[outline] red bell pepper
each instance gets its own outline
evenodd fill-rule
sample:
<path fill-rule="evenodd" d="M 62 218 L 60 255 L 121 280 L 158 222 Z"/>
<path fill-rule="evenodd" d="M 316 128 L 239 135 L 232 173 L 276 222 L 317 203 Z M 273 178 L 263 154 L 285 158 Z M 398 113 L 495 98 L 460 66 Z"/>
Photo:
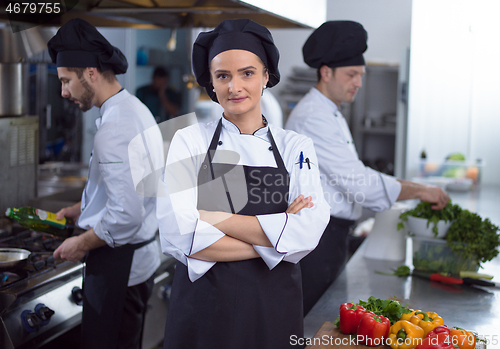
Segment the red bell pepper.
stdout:
<path fill-rule="evenodd" d="M 366 312 L 365 308 L 359 305 L 355 305 L 352 303 L 343 303 L 340 307 L 340 320 L 339 327 L 341 332 L 345 334 L 356 334 L 359 323 L 361 318 Z"/>
<path fill-rule="evenodd" d="M 384 339 L 388 337 L 390 330 L 390 323 L 389 319 L 381 315 L 376 315 L 372 312 L 366 312 L 361 318 L 357 331 L 357 341 L 368 346 L 378 346 L 384 344 Z"/>
<path fill-rule="evenodd" d="M 445 325 L 440 325 L 442 326 L 438 326 L 428 333 L 422 342 L 422 343 L 417 346 L 416 349 L 455 349 L 452 337 L 450 333 L 450 329 Z"/>
<path fill-rule="evenodd" d="M 450 329 L 445 325 L 441 325 L 436 327 L 431 331 L 429 331 L 426 337 L 430 337 L 435 336 L 439 334 L 444 333 L 450 335 Z"/>

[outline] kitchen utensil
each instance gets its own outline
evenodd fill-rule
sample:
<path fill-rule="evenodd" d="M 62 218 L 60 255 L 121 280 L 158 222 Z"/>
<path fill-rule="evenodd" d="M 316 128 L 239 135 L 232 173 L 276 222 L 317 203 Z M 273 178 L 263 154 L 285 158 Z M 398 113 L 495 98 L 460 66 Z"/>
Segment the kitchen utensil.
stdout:
<path fill-rule="evenodd" d="M 438 221 L 437 226 L 438 233 L 436 237 L 435 234 L 432 230 L 435 224 L 432 222 L 428 223 L 428 219 L 411 216 L 408 216 L 405 225 L 409 231 L 418 236 L 428 238 L 444 238 L 448 230 L 452 223 L 451 220 L 447 222 L 443 220 Z"/>
<path fill-rule="evenodd" d="M 464 283 L 463 279 L 457 278 L 450 276 L 446 276 L 440 273 L 436 273 L 426 272 L 418 270 L 413 270 L 412 274 L 410 275 L 428 279 L 432 281 L 435 281 L 447 284 L 456 285 L 460 285 Z"/>
<path fill-rule="evenodd" d="M 494 276 L 492 275 L 481 273 L 470 271 L 460 271 L 459 273 L 459 277 L 462 278 L 482 279 L 486 279 L 490 280 L 493 279 Z M 454 276 L 456 275 L 451 275 Z"/>
<path fill-rule="evenodd" d="M 467 278 L 467 277 L 462 279 L 464 284 L 470 285 L 481 286 L 489 287 L 500 288 L 500 283 L 498 283 L 481 279 Z"/>
<path fill-rule="evenodd" d="M 6 270 L 14 268 L 18 268 L 25 264 L 31 252 L 28 250 L 17 248 L 0 248 L 0 270 Z"/>
<path fill-rule="evenodd" d="M 489 287 L 500 288 L 500 283 L 498 283 L 482 279 L 471 278 L 469 277 L 459 278 L 451 276 L 444 275 L 440 273 L 433 273 L 425 272 L 414 270 L 411 275 L 430 279 L 430 280 L 452 285 L 461 285 L 482 286 Z"/>

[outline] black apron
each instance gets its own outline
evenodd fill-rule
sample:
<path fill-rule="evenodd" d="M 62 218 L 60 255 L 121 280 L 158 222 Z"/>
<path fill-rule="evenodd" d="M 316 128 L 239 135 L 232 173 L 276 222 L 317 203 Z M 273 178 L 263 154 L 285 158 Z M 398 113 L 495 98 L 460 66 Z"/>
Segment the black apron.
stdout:
<path fill-rule="evenodd" d="M 165 332 L 164 349 L 246 349 L 270 349 L 291 348 L 291 336 L 303 337 L 303 323 L 301 277 L 299 265 L 287 262 L 281 262 L 271 271 L 260 257 L 248 260 L 231 262 L 218 262 L 211 269 L 195 282 L 189 281 L 187 267 L 178 261 L 176 268 Z M 245 174 L 248 196 L 254 198 L 257 193 L 267 190 L 267 198 L 274 197 L 274 200 L 250 200 L 242 209 L 235 213 L 251 216 L 285 212 L 288 206 L 288 198 L 289 176 L 269 129 L 268 133 L 277 168 L 241 166 Z M 198 175 L 198 183 L 207 183 L 235 165 L 213 164 L 211 160 L 218 143 L 222 125 L 222 119 L 218 125 Z M 209 199 L 218 196 L 209 185 L 199 186 L 198 209 L 215 211 L 228 206 Z M 226 188 L 231 188 L 231 177 L 223 178 Z M 227 192 L 229 206 L 233 208 L 235 199 Z M 261 180 L 265 175 L 266 181 Z"/>
<path fill-rule="evenodd" d="M 134 251 L 154 241 L 154 237 L 150 240 L 135 244 L 129 244 L 115 248 L 110 247 L 106 245 L 88 252 L 86 262 L 83 286 L 82 338 L 81 339 L 82 349 L 116 349 L 123 310 Z"/>
<path fill-rule="evenodd" d="M 304 315 L 305 317 L 328 288 L 336 279 L 345 267 L 348 257 L 348 234 L 351 226 L 356 222 L 338 218 L 331 216 L 328 224 L 316 248 L 300 261 L 302 280 Z"/>

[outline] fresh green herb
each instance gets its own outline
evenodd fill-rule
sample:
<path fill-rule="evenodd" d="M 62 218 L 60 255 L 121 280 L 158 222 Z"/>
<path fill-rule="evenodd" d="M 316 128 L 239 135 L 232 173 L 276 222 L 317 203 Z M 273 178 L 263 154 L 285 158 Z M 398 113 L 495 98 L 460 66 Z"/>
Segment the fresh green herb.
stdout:
<path fill-rule="evenodd" d="M 402 315 L 411 312 L 408 305 L 402 306 L 399 301 L 397 301 L 395 296 L 393 299 L 382 300 L 373 296 L 368 298 L 368 301 L 364 301 L 360 300 L 358 304 L 364 307 L 368 312 L 372 312 L 378 315 L 382 315 L 388 318 L 392 325 L 400 319 Z"/>
<path fill-rule="evenodd" d="M 430 207 L 434 204 L 427 202 L 421 202 L 414 208 L 407 211 L 401 213 L 399 217 L 401 221 L 398 223 L 397 228 L 399 230 L 404 228 L 404 221 L 407 221 L 407 217 L 410 216 L 427 219 L 427 227 L 429 227 L 430 223 L 433 223 L 433 227 L 432 230 L 437 237 L 438 232 L 437 223 L 441 220 L 448 222 L 449 221 L 454 221 L 458 216 L 462 210 L 459 205 L 452 204 L 450 200 L 447 205 L 441 210 L 435 210 Z"/>
<path fill-rule="evenodd" d="M 495 225 L 487 218 L 483 220 L 480 216 L 467 210 L 462 210 L 455 221 L 450 227 L 447 233 L 446 239 L 447 243 L 451 250 L 465 258 L 471 258 L 475 260 L 480 264 L 491 260 L 499 254 L 497 247 L 500 246 L 500 242 L 499 227 Z"/>
<path fill-rule="evenodd" d="M 353 302 L 351 303 L 356 304 L 363 306 L 367 312 L 372 312 L 377 315 L 381 315 L 387 317 L 392 325 L 400 319 L 403 314 L 407 314 L 411 312 L 408 305 L 402 306 L 395 296 L 393 299 L 383 300 L 372 296 L 368 298 L 368 301 L 359 300 L 358 304 Z M 340 314 L 334 322 L 335 326 L 339 327 Z"/>
<path fill-rule="evenodd" d="M 334 325 L 338 328 L 339 328 L 340 320 L 340 316 L 339 314 L 334 322 Z"/>
<path fill-rule="evenodd" d="M 403 265 L 399 267 L 392 273 L 388 273 L 382 272 L 375 270 L 375 273 L 385 275 L 393 275 L 401 277 L 405 277 L 410 275 L 411 273 L 411 271 L 409 267 L 405 265 Z"/>

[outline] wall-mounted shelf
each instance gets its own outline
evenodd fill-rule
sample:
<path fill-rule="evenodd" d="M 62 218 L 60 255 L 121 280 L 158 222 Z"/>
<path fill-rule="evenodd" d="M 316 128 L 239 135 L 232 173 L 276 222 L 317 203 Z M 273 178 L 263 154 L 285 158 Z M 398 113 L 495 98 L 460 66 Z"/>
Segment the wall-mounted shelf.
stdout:
<path fill-rule="evenodd" d="M 396 134 L 396 122 L 398 90 L 398 81 L 399 67 L 390 65 L 373 65 L 367 64 L 366 73 L 363 79 L 363 87 L 359 90 L 355 100 L 352 104 L 350 127 L 359 157 L 366 165 L 389 174 L 394 174 Z"/>

